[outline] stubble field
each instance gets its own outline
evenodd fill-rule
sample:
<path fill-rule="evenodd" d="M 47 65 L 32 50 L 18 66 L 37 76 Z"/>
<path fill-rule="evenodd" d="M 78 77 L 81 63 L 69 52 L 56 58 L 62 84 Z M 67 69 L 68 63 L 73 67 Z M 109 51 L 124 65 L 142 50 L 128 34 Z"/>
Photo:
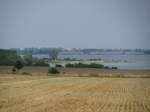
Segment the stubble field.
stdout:
<path fill-rule="evenodd" d="M 0 74 L 0 112 L 150 112 L 150 78 L 111 78 L 89 77 L 60 77 L 38 76 L 31 76 L 15 74 L 6 74 L 2 73 L 4 74 Z"/>

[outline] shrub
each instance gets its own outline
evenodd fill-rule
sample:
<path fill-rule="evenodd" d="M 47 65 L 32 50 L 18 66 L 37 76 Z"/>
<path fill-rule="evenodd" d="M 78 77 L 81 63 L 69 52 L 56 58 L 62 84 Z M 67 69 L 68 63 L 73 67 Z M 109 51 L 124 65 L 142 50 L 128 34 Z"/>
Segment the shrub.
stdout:
<path fill-rule="evenodd" d="M 90 77 L 99 77 L 99 74 L 93 73 L 89 74 Z"/>
<path fill-rule="evenodd" d="M 112 67 L 112 69 L 119 69 L 116 67 Z"/>
<path fill-rule="evenodd" d="M 17 71 L 15 67 L 13 67 L 12 70 L 13 73 L 17 73 L 15 72 Z"/>
<path fill-rule="evenodd" d="M 19 70 L 23 68 L 24 66 L 23 62 L 19 60 L 17 60 L 14 66 L 15 69 Z"/>
<path fill-rule="evenodd" d="M 92 63 L 89 65 L 91 68 L 104 68 L 104 65 L 100 64 Z"/>
<path fill-rule="evenodd" d="M 54 74 L 58 74 L 59 72 L 57 68 L 51 67 L 53 68 L 49 68 L 48 73 Z"/>
<path fill-rule="evenodd" d="M 62 65 L 56 64 L 56 67 L 62 67 Z"/>
<path fill-rule="evenodd" d="M 42 60 L 36 60 L 33 65 L 34 66 L 47 66 L 48 68 L 49 64 Z"/>
<path fill-rule="evenodd" d="M 119 69 L 117 67 L 113 67 L 105 66 L 102 64 L 92 63 L 88 64 L 80 63 L 75 63 L 73 64 L 70 63 L 66 64 L 66 67 L 79 68 L 93 68 L 106 69 Z"/>
<path fill-rule="evenodd" d="M 26 72 L 22 72 L 22 75 L 33 75 L 30 73 Z"/>
<path fill-rule="evenodd" d="M 70 67 L 81 68 L 104 68 L 104 65 L 100 64 L 93 63 L 89 64 L 79 63 L 73 64 L 70 63 L 66 64 L 66 67 Z"/>
<path fill-rule="evenodd" d="M 74 67 L 74 65 L 70 63 L 66 64 L 66 67 Z"/>

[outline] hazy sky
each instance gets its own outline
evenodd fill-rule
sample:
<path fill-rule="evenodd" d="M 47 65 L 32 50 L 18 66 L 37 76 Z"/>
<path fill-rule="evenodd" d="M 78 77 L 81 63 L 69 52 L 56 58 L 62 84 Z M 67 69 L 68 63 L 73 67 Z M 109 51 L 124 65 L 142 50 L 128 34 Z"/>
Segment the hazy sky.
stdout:
<path fill-rule="evenodd" d="M 150 0 L 0 0 L 0 48 L 11 48 L 36 47 L 53 47 L 76 48 L 137 48 L 150 48 Z"/>

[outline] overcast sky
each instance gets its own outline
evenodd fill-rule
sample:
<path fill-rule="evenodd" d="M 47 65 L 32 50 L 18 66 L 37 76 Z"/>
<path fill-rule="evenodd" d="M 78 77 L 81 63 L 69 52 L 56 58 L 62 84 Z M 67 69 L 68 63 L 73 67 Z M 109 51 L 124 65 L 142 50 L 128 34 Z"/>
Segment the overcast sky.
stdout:
<path fill-rule="evenodd" d="M 0 0 L 0 48 L 9 48 L 40 47 L 53 47 L 76 48 L 133 48 L 145 48 L 150 49 L 150 0 Z"/>

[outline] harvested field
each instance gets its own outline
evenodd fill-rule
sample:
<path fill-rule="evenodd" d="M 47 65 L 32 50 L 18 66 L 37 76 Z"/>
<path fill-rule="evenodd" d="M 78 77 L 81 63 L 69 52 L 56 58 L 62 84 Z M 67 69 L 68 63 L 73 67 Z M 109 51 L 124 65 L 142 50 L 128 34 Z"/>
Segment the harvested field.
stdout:
<path fill-rule="evenodd" d="M 0 74 L 0 112 L 150 112 L 150 78 L 107 78 L 85 77 L 60 77 L 38 76 L 32 76 L 9 74 Z"/>
<path fill-rule="evenodd" d="M 80 77 L 84 76 L 82 77 L 108 77 L 112 78 L 113 77 L 134 78 L 140 77 L 141 78 L 150 78 L 150 70 L 115 70 L 109 69 L 111 70 L 105 69 L 88 68 L 58 68 L 58 69 L 60 72 L 61 73 L 57 75 L 60 76 L 67 76 Z M 29 75 L 25 74 L 22 73 L 24 72 L 29 73 L 29 74 L 30 75 L 35 76 L 47 76 L 48 71 L 49 67 L 25 67 L 20 71 L 19 76 L 20 74 L 24 75 Z M 12 73 L 11 69 L 14 67 L 8 66 L 0 66 L 0 74 L 12 74 Z"/>

